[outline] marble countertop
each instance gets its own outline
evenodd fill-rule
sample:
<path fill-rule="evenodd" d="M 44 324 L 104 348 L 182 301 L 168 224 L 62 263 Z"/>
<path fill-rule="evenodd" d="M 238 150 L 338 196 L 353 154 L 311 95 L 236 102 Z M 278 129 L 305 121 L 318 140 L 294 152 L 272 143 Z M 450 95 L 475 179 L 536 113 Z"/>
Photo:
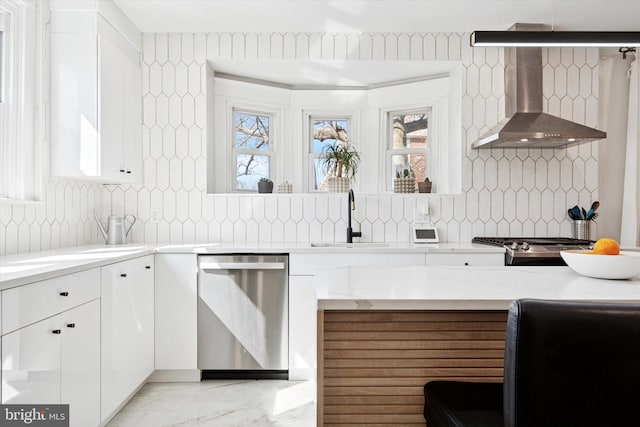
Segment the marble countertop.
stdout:
<path fill-rule="evenodd" d="M 18 286 L 33 282 L 52 278 L 129 259 L 154 253 L 154 246 L 132 244 L 111 246 L 100 245 L 84 246 L 6 256 L 0 257 L 0 290 Z"/>
<path fill-rule="evenodd" d="M 176 244 L 150 243 L 106 246 L 108 245 L 97 245 L 74 247 L 38 252 L 33 252 L 0 257 L 0 290 L 23 285 L 27 283 L 43 280 L 148 254 L 159 253 L 213 254 L 230 253 L 306 253 L 310 254 L 351 253 L 405 253 L 409 252 L 430 253 L 505 253 L 503 248 L 465 243 L 418 244 L 402 243 L 365 243 L 350 245 L 329 242 L 325 243 L 251 243 L 241 244 L 219 243 L 180 243 Z M 313 247 L 317 244 L 330 246 Z"/>
<path fill-rule="evenodd" d="M 640 276 L 626 280 L 608 280 L 591 278 L 579 275 L 568 267 L 404 267 L 400 268 L 352 267 L 320 270 L 316 272 L 316 295 L 319 309 L 506 309 L 513 300 L 523 298 L 625 302 L 640 302 Z"/>
<path fill-rule="evenodd" d="M 288 243 L 245 243 L 241 244 L 205 243 L 156 244 L 157 253 L 195 253 L 200 254 L 231 253 L 250 253 L 288 252 L 307 253 L 330 253 L 345 252 L 380 253 L 390 252 L 397 253 L 415 252 L 424 253 L 505 253 L 505 248 L 469 243 L 446 243 L 428 244 L 361 242 L 350 244 L 339 242 L 298 242 Z"/>

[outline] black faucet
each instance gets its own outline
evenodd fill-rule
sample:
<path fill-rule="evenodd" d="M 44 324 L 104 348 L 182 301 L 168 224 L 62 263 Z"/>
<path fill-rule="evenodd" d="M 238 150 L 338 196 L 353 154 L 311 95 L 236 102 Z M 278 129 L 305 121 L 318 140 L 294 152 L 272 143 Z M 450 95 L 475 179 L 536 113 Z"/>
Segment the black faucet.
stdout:
<path fill-rule="evenodd" d="M 347 243 L 353 243 L 353 237 L 361 237 L 363 233 L 359 232 L 354 232 L 352 229 L 352 210 L 355 210 L 355 198 L 354 193 L 351 188 L 348 193 L 348 215 L 347 238 Z"/>

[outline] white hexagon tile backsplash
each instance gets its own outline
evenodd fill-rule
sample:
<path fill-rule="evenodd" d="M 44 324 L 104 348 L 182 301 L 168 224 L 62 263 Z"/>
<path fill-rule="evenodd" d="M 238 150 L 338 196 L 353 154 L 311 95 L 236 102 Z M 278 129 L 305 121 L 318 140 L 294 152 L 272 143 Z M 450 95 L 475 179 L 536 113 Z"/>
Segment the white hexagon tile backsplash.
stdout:
<path fill-rule="evenodd" d="M 361 226 L 365 241 L 404 242 L 410 240 L 409 228 L 415 213 L 428 200 L 443 241 L 468 241 L 475 235 L 570 236 L 570 225 L 566 213 L 568 206 L 588 204 L 597 197 L 597 143 L 552 150 L 528 149 L 470 150 L 470 144 L 504 117 L 503 59 L 499 48 L 469 48 L 468 34 L 444 33 L 403 34 L 277 33 L 213 33 L 209 34 L 143 34 L 143 121 L 144 185 L 106 186 L 97 190 L 101 200 L 80 211 L 74 226 L 63 224 L 64 231 L 82 229 L 82 241 L 98 238 L 91 228 L 93 208 L 102 215 L 131 213 L 139 218 L 132 231 L 134 242 L 305 242 L 319 240 L 345 240 L 347 200 L 344 195 L 283 194 L 267 197 L 260 195 L 206 195 L 206 59 L 259 59 L 426 60 L 461 60 L 464 68 L 462 91 L 463 195 L 358 195 L 354 220 Z M 544 107 L 549 113 L 597 127 L 598 49 L 543 48 Z M 35 221 L 7 211 L 3 204 L 0 219 L 0 230 L 6 236 L 0 254 L 29 250 L 29 245 L 18 243 L 20 230 L 29 225 L 31 241 L 39 228 L 51 237 L 34 246 L 41 248 L 77 243 L 78 238 L 63 238 L 50 230 L 53 226 L 60 228 L 57 217 L 48 211 Z M 78 184 L 80 193 L 92 194 L 93 188 Z M 63 193 L 77 184 L 65 183 Z"/>

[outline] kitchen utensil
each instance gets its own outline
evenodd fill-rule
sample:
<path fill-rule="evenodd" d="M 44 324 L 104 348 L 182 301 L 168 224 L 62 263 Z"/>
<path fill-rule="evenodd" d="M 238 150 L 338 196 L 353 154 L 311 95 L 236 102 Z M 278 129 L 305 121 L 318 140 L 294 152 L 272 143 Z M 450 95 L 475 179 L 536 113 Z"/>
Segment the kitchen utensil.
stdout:
<path fill-rule="evenodd" d="M 95 218 L 100 230 L 105 240 L 105 244 L 109 245 L 122 244 L 126 243 L 126 238 L 136 220 L 134 215 L 129 214 L 122 217 L 111 215 L 108 216 L 106 226 L 102 224 L 96 214 Z M 124 222 L 128 220 L 130 223 L 127 229 Z M 128 219 L 129 216 L 133 219 Z"/>
<path fill-rule="evenodd" d="M 592 203 L 591 207 L 587 213 L 586 219 L 589 220 L 590 220 L 594 218 L 594 216 L 593 216 L 600 204 L 598 201 L 596 201 Z"/>
<path fill-rule="evenodd" d="M 583 206 L 581 209 L 582 214 L 582 218 L 580 219 L 586 220 L 587 218 L 587 212 L 585 208 Z"/>
<path fill-rule="evenodd" d="M 594 254 L 590 251 L 578 250 L 566 250 L 559 253 L 570 268 L 582 275 L 596 278 L 607 279 L 627 279 L 635 276 L 640 275 L 640 252 L 621 251 L 619 255 L 604 255 Z"/>
<path fill-rule="evenodd" d="M 571 219 L 575 220 L 579 220 L 583 219 L 581 215 L 581 213 L 580 208 L 576 205 L 568 210 L 569 215 Z"/>

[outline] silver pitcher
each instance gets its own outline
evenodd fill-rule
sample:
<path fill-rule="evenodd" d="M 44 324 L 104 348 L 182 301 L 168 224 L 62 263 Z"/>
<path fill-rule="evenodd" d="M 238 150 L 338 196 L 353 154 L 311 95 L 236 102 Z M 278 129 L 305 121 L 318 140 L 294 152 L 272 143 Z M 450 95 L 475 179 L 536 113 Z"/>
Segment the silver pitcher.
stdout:
<path fill-rule="evenodd" d="M 122 217 L 111 215 L 108 216 L 106 226 L 101 223 L 100 219 L 96 215 L 95 218 L 98 224 L 100 230 L 105 240 L 105 244 L 109 245 L 124 244 L 126 243 L 126 238 L 136 220 L 134 215 L 129 214 Z M 129 220 L 130 224 L 127 229 L 124 222 Z"/>

